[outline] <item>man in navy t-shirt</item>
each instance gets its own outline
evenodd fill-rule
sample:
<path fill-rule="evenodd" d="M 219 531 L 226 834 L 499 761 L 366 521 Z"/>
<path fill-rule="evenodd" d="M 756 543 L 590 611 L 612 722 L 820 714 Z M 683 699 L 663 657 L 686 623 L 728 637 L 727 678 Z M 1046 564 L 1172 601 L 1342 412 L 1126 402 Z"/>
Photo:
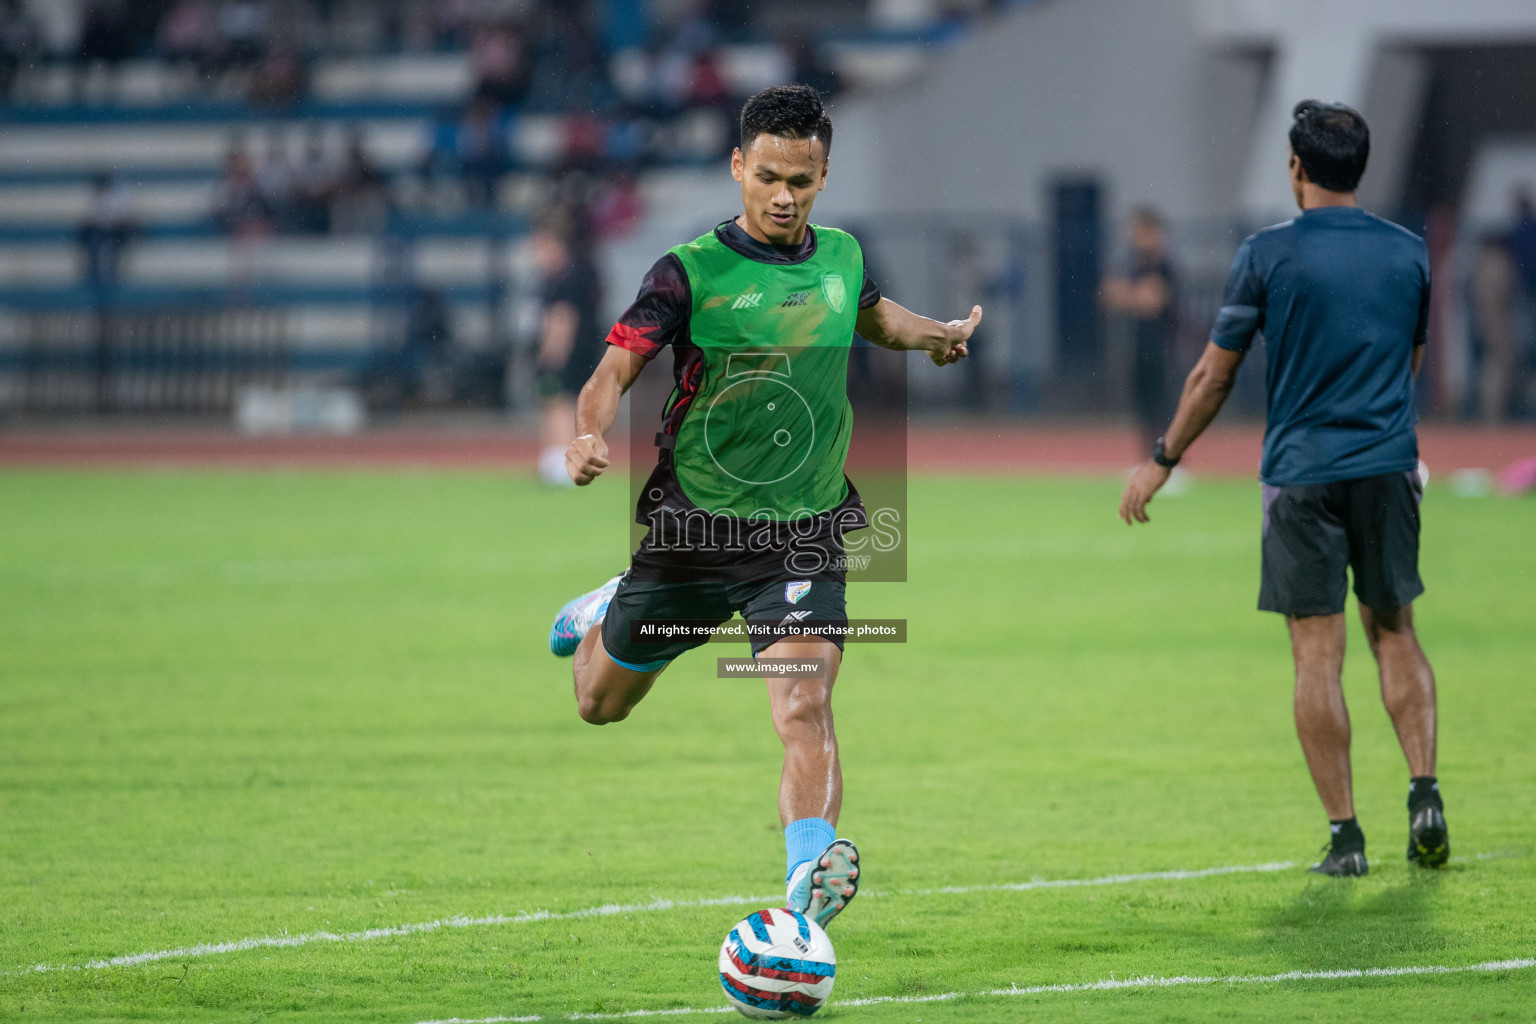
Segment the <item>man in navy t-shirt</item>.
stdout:
<path fill-rule="evenodd" d="M 1364 837 L 1354 813 L 1349 751 L 1350 727 L 1341 685 L 1346 633 L 1344 609 L 1350 570 L 1368 642 L 1378 663 L 1382 694 L 1410 768 L 1408 860 L 1439 868 L 1449 857 L 1448 835 L 1435 773 L 1436 704 L 1434 675 L 1413 631 L 1412 603 L 1424 590 L 1417 568 L 1421 500 L 1413 391 L 1426 339 L 1430 281 L 1426 250 L 1422 239 L 1357 207 L 1355 193 L 1369 154 L 1369 132 L 1362 117 L 1349 107 L 1306 100 L 1295 107 L 1288 169 L 1301 216 L 1248 237 L 1237 253 L 1207 349 L 1187 380 L 1174 421 L 1126 487 L 1119 513 L 1127 522 L 1147 522 L 1146 506 L 1186 450 L 1218 413 L 1255 334 L 1264 334 L 1268 406 L 1262 461 L 1263 527 L 1260 609 L 1287 615 L 1296 669 L 1295 715 L 1298 735 L 1332 830 L 1329 851 L 1313 872 L 1357 876 L 1368 872 Z"/>

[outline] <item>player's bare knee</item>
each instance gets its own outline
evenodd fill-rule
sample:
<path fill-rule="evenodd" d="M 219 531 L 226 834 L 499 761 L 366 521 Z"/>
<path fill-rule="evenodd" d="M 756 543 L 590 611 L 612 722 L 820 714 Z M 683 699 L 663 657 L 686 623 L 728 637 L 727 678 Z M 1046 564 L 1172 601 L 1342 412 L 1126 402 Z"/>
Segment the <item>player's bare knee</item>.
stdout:
<path fill-rule="evenodd" d="M 577 665 L 575 672 L 575 692 L 578 713 L 582 720 L 591 724 L 602 725 L 614 720 L 607 712 L 607 706 L 610 702 L 594 678 L 594 674 L 587 665 Z"/>
<path fill-rule="evenodd" d="M 773 704 L 773 723 L 782 740 L 819 737 L 830 729 L 832 718 L 830 690 L 821 680 L 800 680 Z"/>
<path fill-rule="evenodd" d="M 581 703 L 578 707 L 579 715 L 586 723 L 599 726 L 618 722 L 627 716 L 627 712 L 611 713 L 600 704 L 592 703 Z"/>
<path fill-rule="evenodd" d="M 599 697 L 587 695 L 578 697 L 578 714 L 587 724 L 604 725 L 619 722 L 628 717 L 631 709 L 621 703 Z"/>
<path fill-rule="evenodd" d="M 1395 638 L 1414 638 L 1415 634 L 1411 605 L 1394 608 L 1362 608 L 1362 615 L 1365 621 L 1367 634 L 1378 640 L 1388 636 Z"/>

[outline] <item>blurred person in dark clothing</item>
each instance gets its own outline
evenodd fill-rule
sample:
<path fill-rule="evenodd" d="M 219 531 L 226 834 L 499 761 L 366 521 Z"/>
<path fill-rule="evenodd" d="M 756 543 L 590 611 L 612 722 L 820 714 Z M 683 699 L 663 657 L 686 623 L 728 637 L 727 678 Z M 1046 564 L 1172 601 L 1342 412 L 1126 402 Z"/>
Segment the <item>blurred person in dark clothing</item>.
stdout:
<path fill-rule="evenodd" d="M 560 486 L 575 486 L 566 468 L 565 454 L 574 436 L 575 397 L 604 355 L 606 332 L 601 321 L 601 279 L 582 238 L 579 243 L 570 225 L 557 219 L 547 222 L 530 239 L 541 278 L 542 322 L 537 358 L 537 383 L 542 402 L 540 476 L 545 482 Z"/>
<path fill-rule="evenodd" d="M 405 348 L 413 353 L 413 359 L 419 364 L 425 366 L 445 365 L 451 360 L 453 353 L 453 336 L 451 320 L 447 304 L 439 291 L 426 287 L 418 289 L 407 315 Z"/>
<path fill-rule="evenodd" d="M 95 176 L 89 214 L 78 230 L 84 266 L 83 277 L 93 292 L 100 293 L 114 288 L 119 281 L 122 255 L 135 232 L 131 211 L 131 199 L 123 184 L 110 174 L 102 173 Z"/>
<path fill-rule="evenodd" d="M 431 0 L 428 13 L 436 48 L 441 51 L 452 51 L 466 48 L 471 37 L 473 28 L 474 0 Z"/>
<path fill-rule="evenodd" d="M 265 51 L 267 33 L 270 20 L 270 5 L 264 0 L 224 0 L 219 13 L 219 29 L 224 41 L 222 60 L 226 67 L 248 68 L 260 61 Z"/>
<path fill-rule="evenodd" d="M 272 212 L 276 230 L 283 232 L 293 230 L 293 171 L 288 157 L 286 137 L 281 130 L 273 128 L 268 134 L 264 154 L 254 170 L 254 178 L 257 191 Z"/>
<path fill-rule="evenodd" d="M 1529 359 L 1536 360 L 1536 204 L 1528 191 L 1521 189 L 1515 196 L 1516 221 L 1508 236 L 1506 245 L 1520 280 L 1521 301 L 1523 316 L 1517 317 L 1517 324 L 1524 329 L 1517 330 L 1515 364 L 1517 369 Z M 1529 367 L 1536 372 L 1536 363 Z"/>
<path fill-rule="evenodd" d="M 191 65 L 200 75 L 210 71 L 221 44 L 211 0 L 179 0 L 161 21 L 157 31 L 159 54 L 170 63 Z"/>
<path fill-rule="evenodd" d="M 307 62 L 291 32 L 285 29 L 277 35 L 253 70 L 248 95 L 249 100 L 253 105 L 270 110 L 279 110 L 292 106 L 304 98 L 308 84 L 308 71 Z"/>
<path fill-rule="evenodd" d="M 504 118 L 493 96 L 481 91 L 473 97 L 458 125 L 455 135 L 455 152 L 464 186 L 467 201 L 472 205 L 486 207 L 494 205 L 497 184 L 509 166 L 508 135 Z"/>
<path fill-rule="evenodd" d="M 1165 226 L 1160 214 L 1147 206 L 1133 210 L 1130 227 L 1130 252 L 1123 273 L 1106 279 L 1101 290 L 1102 303 L 1108 311 L 1129 316 L 1133 326 L 1131 373 L 1132 404 L 1139 434 L 1138 451 L 1149 451 L 1171 413 L 1172 404 L 1167 383 L 1167 368 L 1175 335 L 1176 274 L 1168 253 Z"/>
<path fill-rule="evenodd" d="M 330 227 L 333 232 L 347 234 L 375 232 L 383 228 L 389 213 L 389 203 L 384 178 L 374 167 L 364 148 L 364 137 L 361 129 L 354 126 L 349 132 L 346 150 L 335 178 L 330 205 Z"/>
<path fill-rule="evenodd" d="M 451 315 L 442 293 L 430 287 L 418 287 L 409 292 L 405 310 L 403 339 L 397 349 L 376 349 L 371 352 L 358 380 L 358 385 L 366 396 L 370 407 L 382 411 L 397 412 L 423 392 L 424 383 L 430 374 L 451 374 L 455 355 Z"/>
<path fill-rule="evenodd" d="M 529 88 L 531 71 L 525 38 L 517 25 L 511 21 L 478 26 L 472 34 L 470 44 L 470 59 L 475 91 L 488 97 L 498 105 L 516 106 L 522 102 Z"/>
<path fill-rule="evenodd" d="M 328 150 L 323 130 L 313 125 L 306 136 L 304 153 L 293 172 L 291 195 L 293 230 L 303 234 L 326 234 L 331 230 L 330 202 L 339 175 L 339 171 Z"/>
<path fill-rule="evenodd" d="M 1471 318 L 1479 353 L 1479 369 L 1477 387 L 1478 414 L 1485 423 L 1497 422 L 1506 415 L 1518 372 L 1517 306 L 1521 289 L 1518 272 L 1505 238 L 1491 232 L 1480 239 L 1469 285 Z"/>
<path fill-rule="evenodd" d="M 276 227 L 275 213 L 260 193 L 250 159 L 239 145 L 235 143 L 226 156 L 220 178 L 215 187 L 212 218 L 216 227 L 228 235 L 240 239 L 253 239 L 270 235 Z"/>
<path fill-rule="evenodd" d="M 602 45 L 585 13 L 579 10 L 547 12 L 530 48 L 532 55 L 532 76 L 526 100 L 530 108 L 544 112 L 587 113 L 608 108 L 615 101 Z"/>
<path fill-rule="evenodd" d="M 1515 195 L 1515 223 L 1508 236 L 1507 247 L 1519 276 L 1528 301 L 1536 298 L 1536 204 L 1528 192 L 1521 190 Z"/>

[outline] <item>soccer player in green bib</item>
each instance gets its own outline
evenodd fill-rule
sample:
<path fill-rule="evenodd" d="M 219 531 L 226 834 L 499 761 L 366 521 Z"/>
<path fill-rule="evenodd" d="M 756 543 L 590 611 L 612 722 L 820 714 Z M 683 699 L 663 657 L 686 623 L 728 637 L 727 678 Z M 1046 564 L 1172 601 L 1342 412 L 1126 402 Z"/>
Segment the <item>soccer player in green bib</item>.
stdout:
<path fill-rule="evenodd" d="M 743 213 L 664 255 L 647 274 L 637 298 L 608 335 L 608 351 L 577 399 L 576 438 L 567 452 L 567 468 L 577 485 L 591 484 L 610 465 L 604 436 L 613 424 L 622 396 L 665 345 L 672 347 L 674 387 L 662 413 L 658 461 L 641 493 L 635 521 L 650 528 L 625 573 L 562 607 L 550 631 L 551 651 L 572 657 L 579 714 L 587 723 L 606 724 L 625 719 L 675 657 L 708 639 L 695 633 L 658 643 L 636 636 L 638 624 L 670 619 L 722 624 L 738 611 L 749 624 L 776 623 L 779 630 L 752 635 L 754 657 L 821 663 L 823 672 L 767 677 L 773 723 L 785 750 L 778 802 L 787 851 L 786 905 L 826 925 L 854 897 L 859 885 L 858 851 L 835 833 L 843 788 L 831 702 L 847 625 L 842 534 L 869 524 L 858 494 L 844 473 L 852 428 L 846 373 L 854 332 L 885 348 L 924 351 L 938 366 L 957 362 L 983 313 L 977 305 L 966 319 L 942 324 L 910 312 L 883 296 L 866 274 L 860 243 L 845 231 L 808 224 L 813 203 L 826 184 L 833 126 L 815 89 L 795 84 L 767 89 L 745 103 L 731 168 L 742 189 Z"/>

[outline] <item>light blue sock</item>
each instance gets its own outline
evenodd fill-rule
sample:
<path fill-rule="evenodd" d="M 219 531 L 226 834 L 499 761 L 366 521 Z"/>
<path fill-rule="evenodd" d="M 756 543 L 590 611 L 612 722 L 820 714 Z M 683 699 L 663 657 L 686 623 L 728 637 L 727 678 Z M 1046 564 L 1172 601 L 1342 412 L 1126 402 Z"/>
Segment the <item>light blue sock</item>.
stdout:
<path fill-rule="evenodd" d="M 798 866 L 817 857 L 837 837 L 833 825 L 823 819 L 814 817 L 794 821 L 784 828 L 787 857 L 786 882 Z"/>

